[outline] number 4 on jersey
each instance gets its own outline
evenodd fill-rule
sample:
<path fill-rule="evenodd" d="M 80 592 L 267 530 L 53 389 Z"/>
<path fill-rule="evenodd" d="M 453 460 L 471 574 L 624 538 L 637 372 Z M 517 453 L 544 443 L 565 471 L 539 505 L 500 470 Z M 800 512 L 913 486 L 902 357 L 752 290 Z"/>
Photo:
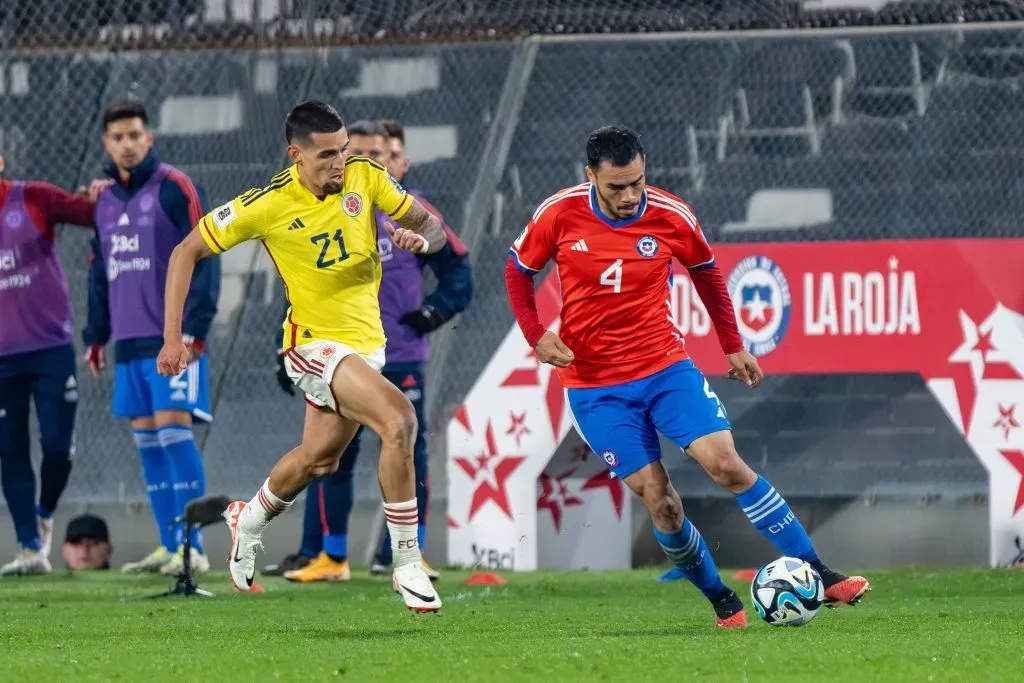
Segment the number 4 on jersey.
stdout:
<path fill-rule="evenodd" d="M 621 289 L 623 273 L 622 267 L 623 263 L 623 259 L 616 259 L 601 275 L 600 280 L 600 284 L 613 287 L 614 293 L 621 293 Z"/>

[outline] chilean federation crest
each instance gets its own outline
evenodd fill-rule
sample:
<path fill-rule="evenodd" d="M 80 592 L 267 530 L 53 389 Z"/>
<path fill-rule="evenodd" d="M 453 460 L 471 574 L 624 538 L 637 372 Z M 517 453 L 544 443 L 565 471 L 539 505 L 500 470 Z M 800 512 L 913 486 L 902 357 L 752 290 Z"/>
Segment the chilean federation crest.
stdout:
<path fill-rule="evenodd" d="M 15 210 L 7 213 L 5 219 L 5 223 L 8 228 L 12 230 L 20 229 L 24 219 L 24 214 L 20 211 Z"/>
<path fill-rule="evenodd" d="M 656 239 L 650 235 L 646 235 L 637 240 L 636 249 L 640 255 L 646 258 L 651 258 L 658 252 L 658 244 Z"/>
<path fill-rule="evenodd" d="M 606 450 L 601 453 L 600 457 L 604 460 L 609 467 L 613 468 L 618 466 L 619 460 L 617 456 L 612 450 Z"/>
<path fill-rule="evenodd" d="M 781 268 L 769 258 L 764 256 L 748 256 L 736 264 L 728 277 L 728 287 L 737 319 L 738 328 L 747 350 L 756 357 L 767 355 L 777 348 L 786 334 L 790 322 L 791 310 L 791 294 L 789 284 Z"/>

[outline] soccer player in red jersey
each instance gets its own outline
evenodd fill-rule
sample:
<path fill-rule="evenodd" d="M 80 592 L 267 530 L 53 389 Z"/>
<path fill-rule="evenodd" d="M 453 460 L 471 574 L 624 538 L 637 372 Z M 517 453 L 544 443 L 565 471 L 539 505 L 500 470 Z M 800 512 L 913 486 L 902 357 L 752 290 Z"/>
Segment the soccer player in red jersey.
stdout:
<path fill-rule="evenodd" d="M 725 282 L 691 207 L 672 194 L 645 184 L 645 156 L 638 134 L 625 128 L 608 125 L 591 134 L 586 144 L 588 182 L 562 191 L 542 203 L 511 248 L 505 276 L 509 300 L 523 334 L 539 360 L 557 367 L 578 431 L 588 444 L 645 504 L 651 515 L 656 539 L 672 563 L 713 603 L 719 628 L 737 628 L 748 624 L 740 598 L 722 582 L 703 537 L 684 515 L 682 504 L 661 462 L 659 431 L 699 462 L 714 481 L 732 494 L 755 527 L 785 555 L 808 561 L 822 577 L 828 604 L 856 604 L 870 587 L 864 577 L 847 577 L 826 567 L 817 556 L 809 537 L 783 498 L 768 481 L 754 473 L 736 452 L 725 408 L 689 356 L 668 308 L 673 258 L 684 264 L 711 317 L 730 367 L 729 376 L 756 389 L 764 376 L 755 358 L 744 349 Z M 560 332 L 545 330 L 538 320 L 532 277 L 554 258 L 563 296 Z"/>

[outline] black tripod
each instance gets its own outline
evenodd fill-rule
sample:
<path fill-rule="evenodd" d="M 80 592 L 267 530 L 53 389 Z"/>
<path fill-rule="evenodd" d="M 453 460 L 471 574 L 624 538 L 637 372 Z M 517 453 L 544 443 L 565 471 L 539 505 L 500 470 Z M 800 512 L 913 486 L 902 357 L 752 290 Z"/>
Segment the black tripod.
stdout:
<path fill-rule="evenodd" d="M 187 504 L 183 515 L 175 520 L 175 523 L 184 523 L 183 560 L 183 567 L 177 578 L 175 583 L 168 591 L 146 597 L 157 598 L 179 595 L 187 597 L 197 595 L 207 597 L 214 597 L 213 593 L 198 587 L 192 573 L 191 550 L 191 533 L 197 528 L 201 528 L 221 521 L 224 512 L 230 503 L 230 499 L 225 496 L 208 496 L 194 500 Z"/>

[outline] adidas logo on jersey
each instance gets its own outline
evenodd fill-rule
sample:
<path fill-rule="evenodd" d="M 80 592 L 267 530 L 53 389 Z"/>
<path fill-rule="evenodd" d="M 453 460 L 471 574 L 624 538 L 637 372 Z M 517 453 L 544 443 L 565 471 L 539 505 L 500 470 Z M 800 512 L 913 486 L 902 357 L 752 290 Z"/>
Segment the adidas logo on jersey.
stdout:
<path fill-rule="evenodd" d="M 184 390 L 179 389 L 172 393 L 171 397 L 170 397 L 172 401 L 186 401 L 186 395 Z"/>
<path fill-rule="evenodd" d="M 291 223 L 288 228 L 289 231 L 294 230 L 302 229 L 306 227 L 300 218 L 296 218 Z"/>
<path fill-rule="evenodd" d="M 581 239 L 571 246 L 571 250 L 583 252 L 588 252 L 589 250 L 585 240 Z"/>

